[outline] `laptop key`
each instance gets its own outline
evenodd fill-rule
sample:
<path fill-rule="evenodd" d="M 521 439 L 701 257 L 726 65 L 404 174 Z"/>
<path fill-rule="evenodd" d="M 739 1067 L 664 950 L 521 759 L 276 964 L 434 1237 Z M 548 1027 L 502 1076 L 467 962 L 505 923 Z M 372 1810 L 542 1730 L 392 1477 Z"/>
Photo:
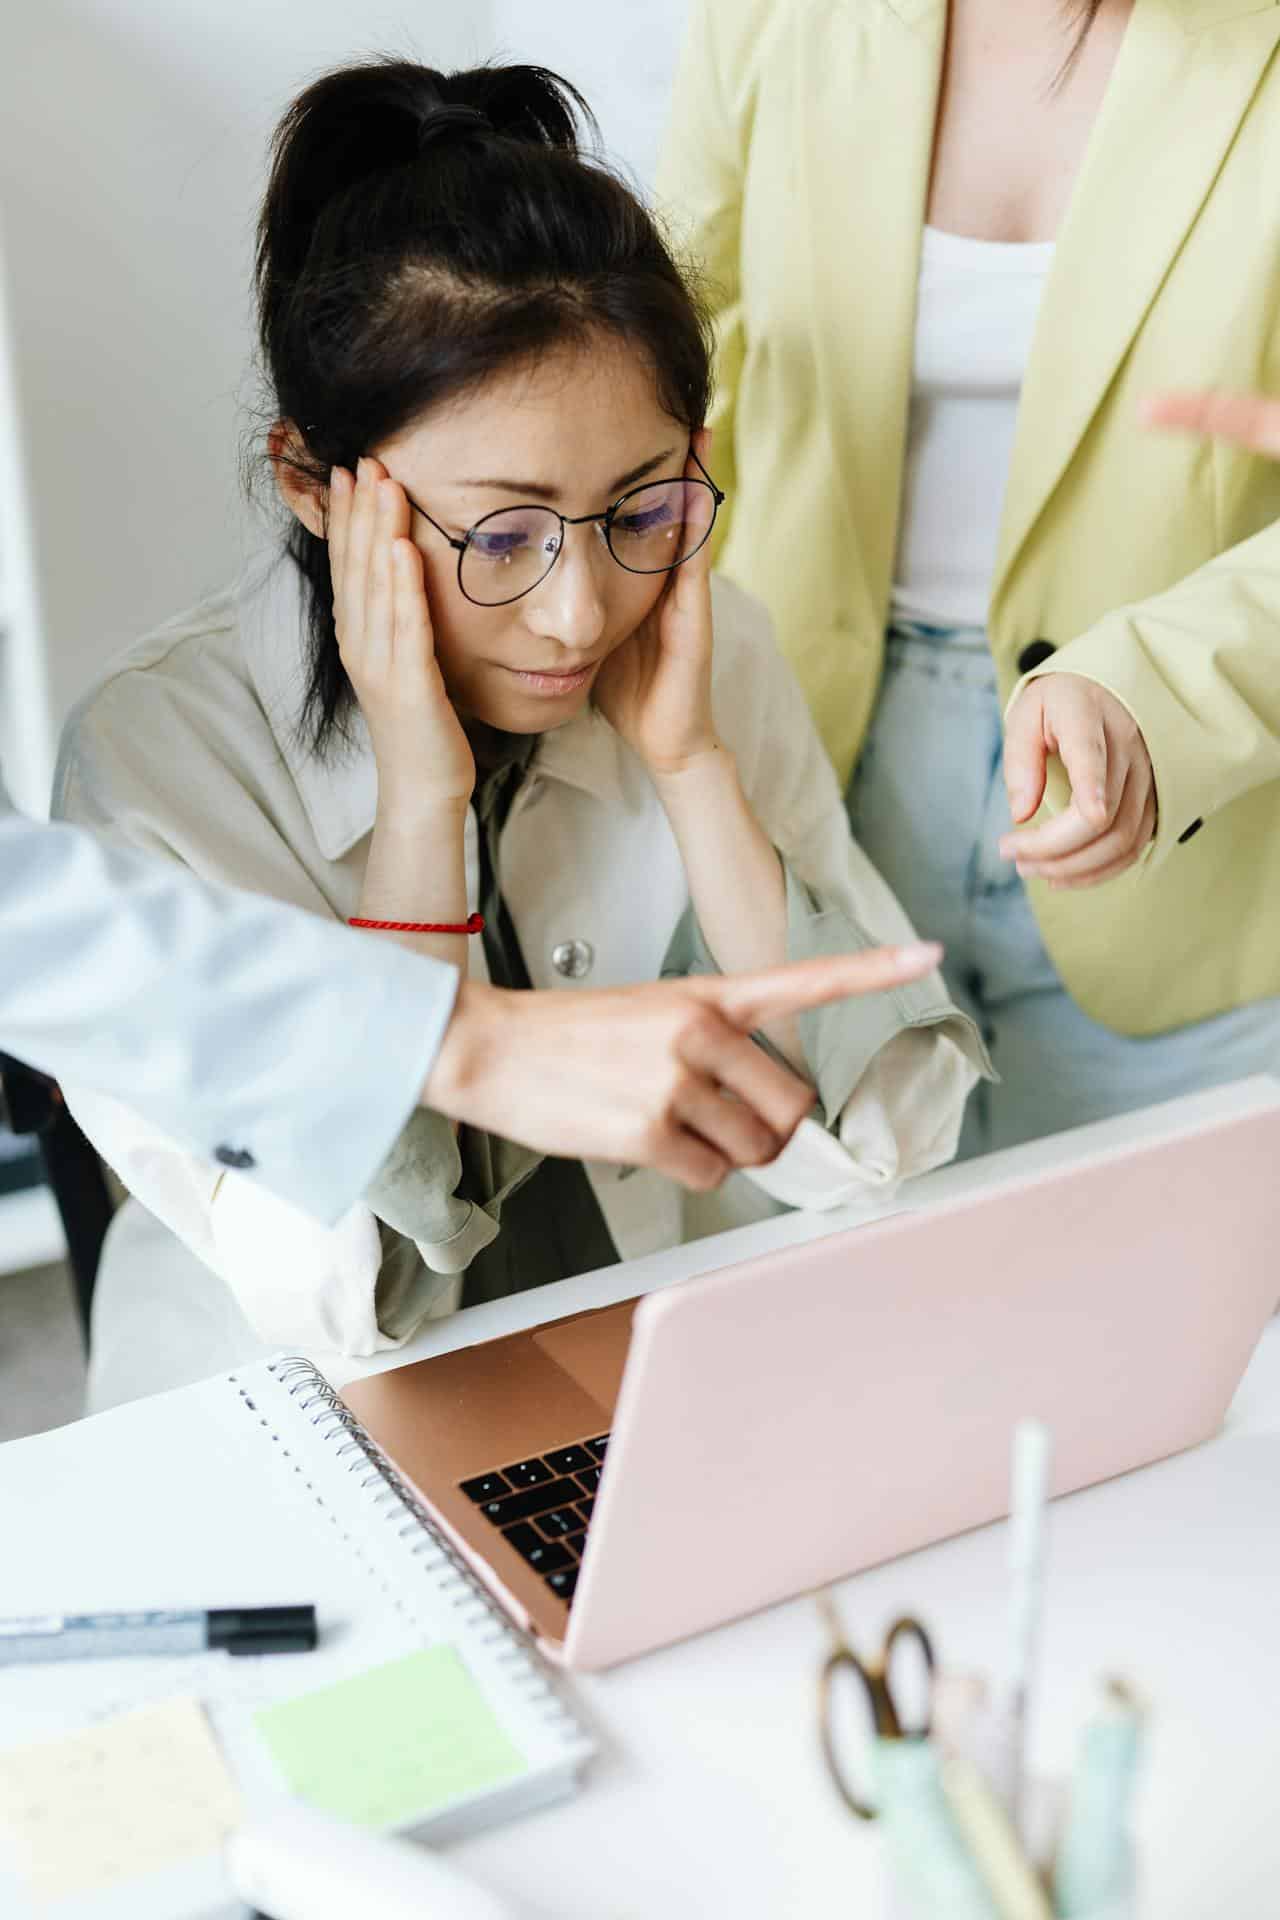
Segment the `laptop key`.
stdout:
<path fill-rule="evenodd" d="M 572 1557 L 559 1542 L 547 1542 L 538 1536 L 532 1527 L 521 1524 L 504 1530 L 504 1536 L 531 1566 L 540 1572 L 545 1573 L 572 1565 Z"/>
<path fill-rule="evenodd" d="M 514 1521 L 523 1520 L 556 1508 L 562 1508 L 581 1497 L 580 1490 L 574 1481 L 558 1478 L 540 1486 L 525 1489 L 485 1503 L 481 1510 L 494 1524 L 503 1527 Z"/>
<path fill-rule="evenodd" d="M 547 1584 L 561 1597 L 567 1600 L 572 1598 L 576 1587 L 578 1574 L 576 1568 L 553 1571 L 546 1576 Z"/>
<path fill-rule="evenodd" d="M 533 1525 L 526 1521 L 520 1522 L 503 1529 L 503 1536 L 514 1549 L 527 1559 L 530 1551 L 544 1544 L 540 1536 Z"/>
<path fill-rule="evenodd" d="M 576 1477 L 581 1487 L 587 1492 L 594 1495 L 599 1485 L 602 1470 L 597 1466 L 593 1466 L 578 1473 Z"/>
<path fill-rule="evenodd" d="M 584 1447 L 592 1454 L 596 1461 L 604 1461 L 610 1435 L 606 1434 L 593 1439 L 587 1440 L 583 1442 Z"/>
<path fill-rule="evenodd" d="M 460 1483 L 460 1490 L 477 1505 L 510 1491 L 509 1485 L 501 1473 L 491 1472 Z"/>
<path fill-rule="evenodd" d="M 539 1530 L 545 1538 L 552 1539 L 581 1530 L 582 1523 L 574 1508 L 561 1508 L 552 1510 L 539 1516 L 536 1523 Z"/>
<path fill-rule="evenodd" d="M 582 1517 L 584 1525 L 590 1523 L 595 1504 L 595 1496 L 579 1500 L 578 1510 Z"/>
<path fill-rule="evenodd" d="M 541 1458 L 532 1458 L 512 1465 L 502 1471 L 511 1487 L 528 1488 L 543 1484 L 555 1477 L 551 1468 Z"/>
<path fill-rule="evenodd" d="M 565 1550 L 575 1563 L 581 1560 L 582 1551 L 585 1544 L 585 1535 L 580 1535 L 566 1539 L 562 1543 Z"/>
<path fill-rule="evenodd" d="M 574 1445 L 548 1452 L 546 1459 L 558 1474 L 571 1474 L 593 1466 L 593 1457 L 583 1446 Z"/>
<path fill-rule="evenodd" d="M 537 1547 L 529 1550 L 526 1557 L 530 1565 L 542 1573 L 548 1573 L 554 1570 L 571 1566 L 574 1560 L 562 1542 L 539 1542 Z"/>

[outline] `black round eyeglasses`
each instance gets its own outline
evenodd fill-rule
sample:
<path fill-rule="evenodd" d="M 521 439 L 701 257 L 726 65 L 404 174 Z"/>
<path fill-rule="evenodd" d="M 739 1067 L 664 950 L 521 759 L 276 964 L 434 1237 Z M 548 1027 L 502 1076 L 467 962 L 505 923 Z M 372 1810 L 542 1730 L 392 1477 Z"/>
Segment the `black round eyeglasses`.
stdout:
<path fill-rule="evenodd" d="M 669 573 L 698 552 L 709 537 L 724 496 L 694 453 L 692 457 L 703 477 L 651 481 L 627 491 L 604 512 L 569 518 L 544 505 L 525 505 L 499 509 L 483 517 L 461 538 L 452 536 L 406 492 L 411 507 L 458 553 L 457 573 L 459 589 L 472 604 L 489 607 L 507 605 L 529 593 L 549 574 L 563 548 L 566 527 L 594 524 L 615 562 L 631 574 Z"/>

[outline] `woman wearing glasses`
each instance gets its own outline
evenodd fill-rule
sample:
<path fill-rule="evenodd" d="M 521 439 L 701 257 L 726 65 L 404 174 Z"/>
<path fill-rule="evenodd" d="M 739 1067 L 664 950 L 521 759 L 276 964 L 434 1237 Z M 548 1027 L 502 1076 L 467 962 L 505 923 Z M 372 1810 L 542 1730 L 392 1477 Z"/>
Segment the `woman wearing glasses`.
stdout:
<path fill-rule="evenodd" d="M 851 841 L 837 785 L 759 606 L 709 574 L 709 537 L 721 499 L 705 430 L 710 358 L 703 318 L 649 217 L 625 187 L 578 152 L 573 91 L 539 69 L 491 68 L 452 76 L 383 61 L 331 73 L 299 98 L 279 128 L 259 236 L 257 287 L 276 482 L 292 516 L 285 555 L 132 650 L 77 713 L 63 747 L 59 809 L 229 879 L 521 987 L 627 984 L 669 973 L 743 969 L 914 937 L 895 900 Z M 673 1242 L 682 1233 L 678 1189 L 654 1176 L 548 1159 L 426 1111 L 412 1120 L 358 1208 L 319 1231 L 230 1171 L 184 1156 L 121 1108 L 72 1092 L 82 1122 L 140 1200 L 227 1281 L 258 1339 L 364 1352 L 403 1341 L 424 1317 Z M 751 1080 L 781 1060 L 813 1084 L 819 1111 L 761 1180 L 781 1200 L 828 1202 L 927 1168 L 952 1153 L 983 1048 L 933 972 L 894 991 L 770 1026 L 740 1085 L 690 1095 L 689 1128 L 754 1160 L 769 1157 Z"/>
<path fill-rule="evenodd" d="M 731 496 L 716 563 L 768 603 L 849 797 L 854 831 L 916 920 L 946 943 L 948 982 L 986 1031 L 1001 1078 L 970 1103 L 964 1151 L 1004 1144 L 1280 1064 L 1280 472 L 1236 452 L 1141 433 L 1143 396 L 1190 378 L 1221 386 L 1274 385 L 1280 312 L 1280 8 L 1253 0 L 956 0 L 693 0 L 662 180 L 714 289 L 719 346 L 715 470 Z"/>

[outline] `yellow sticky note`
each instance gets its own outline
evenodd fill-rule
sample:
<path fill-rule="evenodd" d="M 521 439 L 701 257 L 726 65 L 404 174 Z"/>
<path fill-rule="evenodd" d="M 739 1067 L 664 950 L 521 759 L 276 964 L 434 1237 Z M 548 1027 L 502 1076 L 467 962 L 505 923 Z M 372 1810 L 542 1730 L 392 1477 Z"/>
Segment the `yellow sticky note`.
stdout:
<path fill-rule="evenodd" d="M 259 1712 L 254 1719 L 288 1788 L 311 1805 L 369 1827 L 409 1823 L 456 1799 L 524 1773 L 527 1762 L 495 1718 L 485 1698 L 454 1648 L 442 1644 Z"/>
<path fill-rule="evenodd" d="M 36 1896 L 45 1900 L 96 1890 L 217 1849 L 242 1817 L 242 1803 L 200 1705 L 195 1700 L 179 1699 L 93 1724 L 75 1735 L 0 1753 L 0 1842 Z"/>

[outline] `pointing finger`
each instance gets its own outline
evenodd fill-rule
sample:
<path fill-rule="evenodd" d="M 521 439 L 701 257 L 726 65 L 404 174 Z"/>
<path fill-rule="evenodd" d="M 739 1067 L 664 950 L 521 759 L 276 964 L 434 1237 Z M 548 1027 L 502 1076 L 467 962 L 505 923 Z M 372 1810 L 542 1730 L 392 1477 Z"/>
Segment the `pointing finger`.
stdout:
<path fill-rule="evenodd" d="M 805 1010 L 845 998 L 882 992 L 926 976 L 939 965 L 943 949 L 936 943 L 919 943 L 898 948 L 878 948 L 859 953 L 793 963 L 760 973 L 699 981 L 697 985 L 731 1023 L 746 1032 Z"/>
<path fill-rule="evenodd" d="M 1280 459 L 1280 401 L 1255 393 L 1170 391 L 1153 395 L 1142 405 L 1140 418 L 1149 426 L 1184 430 L 1233 443 L 1248 450 Z"/>

